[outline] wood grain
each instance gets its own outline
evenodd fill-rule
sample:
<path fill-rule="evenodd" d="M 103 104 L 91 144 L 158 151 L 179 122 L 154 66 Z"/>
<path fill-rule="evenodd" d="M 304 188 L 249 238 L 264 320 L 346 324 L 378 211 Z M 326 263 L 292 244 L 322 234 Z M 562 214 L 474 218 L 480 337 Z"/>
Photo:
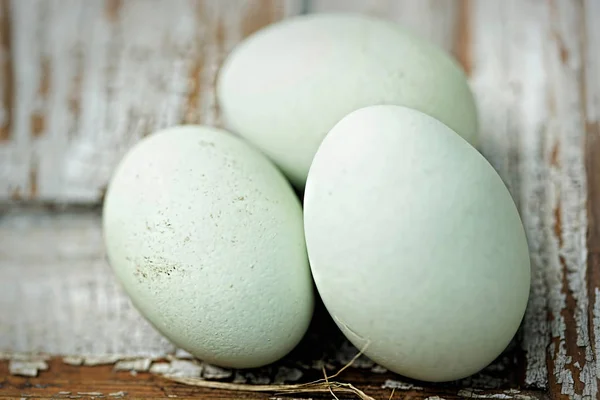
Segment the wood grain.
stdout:
<path fill-rule="evenodd" d="M 396 21 L 422 36 L 436 43 L 449 52 L 455 51 L 457 45 L 456 38 L 460 31 L 465 25 L 460 22 L 461 4 L 460 0 L 450 0 L 446 1 L 434 0 L 422 0 L 418 1 L 402 0 L 377 0 L 373 1 L 353 0 L 311 0 L 309 12 L 351 12 L 367 14 Z"/>
<path fill-rule="evenodd" d="M 583 9 L 580 1 L 541 2 L 531 1 L 502 3 L 473 2 L 474 21 L 472 54 L 473 62 L 472 82 L 479 101 L 482 118 L 483 152 L 505 180 L 519 206 L 530 244 L 532 263 L 532 292 L 523 327 L 522 345 L 526 356 L 525 383 L 530 386 L 549 387 L 555 398 L 597 398 L 596 350 L 589 331 L 598 330 L 597 322 L 589 318 L 590 295 L 596 292 L 599 281 L 588 283 L 586 235 L 588 222 L 586 211 L 587 190 L 584 163 L 585 144 L 584 89 L 585 52 L 598 50 L 585 47 L 581 27 L 585 27 L 584 14 L 599 11 Z"/>
<path fill-rule="evenodd" d="M 37 359 L 36 353 L 68 355 L 74 364 L 114 363 L 119 360 L 134 359 L 184 358 L 188 356 L 175 348 L 163 338 L 139 315 L 117 283 L 107 261 L 102 241 L 101 220 L 98 210 L 44 211 L 20 210 L 13 208 L 0 216 L 0 309 L 5 310 L 0 316 L 0 358 L 3 353 L 16 356 L 19 360 Z M 318 306 L 311 328 L 299 348 L 287 358 L 262 370 L 246 371 L 254 376 L 248 382 L 267 383 L 276 381 L 276 375 L 286 375 L 290 369 L 301 371 L 302 375 L 318 379 L 322 373 L 321 367 L 326 366 L 330 372 L 340 368 L 351 360 L 358 350 L 347 342 L 322 306 Z M 514 351 L 517 346 L 513 346 L 483 372 L 450 385 L 455 389 L 466 388 L 489 389 L 518 389 L 518 373 Z M 354 364 L 364 371 L 365 378 L 386 371 L 366 358 L 362 357 Z M 399 376 L 389 375 L 390 379 L 399 380 Z"/>
<path fill-rule="evenodd" d="M 10 5 L 8 1 L 2 1 L 0 4 L 0 50 L 1 54 L 0 69 L 0 88 L 2 88 L 1 94 L 0 131 L 0 141 L 6 141 L 10 138 L 12 127 L 12 112 L 11 114 L 13 95 L 13 83 L 14 79 L 12 57 L 12 26 Z"/>
<path fill-rule="evenodd" d="M 266 24 L 299 12 L 301 1 L 263 0 L 239 1 L 183 0 L 149 1 L 139 0 L 116 1 L 106 0 L 83 1 L 77 0 L 1 0 L 0 5 L 0 102 L 0 202 L 15 201 L 98 203 L 112 171 L 125 151 L 135 142 L 151 131 L 182 122 L 218 125 L 219 121 L 214 92 L 215 77 L 224 56 L 240 39 Z"/>
<path fill-rule="evenodd" d="M 596 378 L 600 377 L 600 290 L 598 286 L 600 282 L 600 157 L 597 157 L 600 153 L 600 52 L 598 52 L 598 46 L 600 42 L 600 26 L 597 22 L 600 14 L 600 3 L 596 1 L 584 1 L 585 21 L 583 34 L 584 62 L 583 91 L 585 95 L 585 125 L 586 131 L 585 154 L 587 177 L 587 189 L 588 193 L 587 204 L 588 225 L 587 246 L 588 253 L 587 268 L 587 291 L 589 296 L 588 317 L 589 328 L 596 366 Z"/>
<path fill-rule="evenodd" d="M 401 22 L 453 54 L 464 66 L 479 104 L 482 139 L 481 151 L 503 178 L 518 205 L 528 238 L 532 263 L 532 284 L 530 302 L 517 342 L 492 369 L 510 369 L 511 374 L 485 375 L 455 387 L 525 387 L 549 391 L 551 398 L 597 399 L 600 368 L 600 120 L 600 3 L 594 0 L 504 1 L 310 0 L 309 12 L 350 11 L 367 13 Z M 221 60 L 238 40 L 270 22 L 302 11 L 303 1 L 254 0 L 246 3 L 181 0 L 149 2 L 134 0 L 84 2 L 75 0 L 0 0 L 0 157 L 0 201 L 98 204 L 112 168 L 127 148 L 152 129 L 180 122 L 219 125 L 219 113 L 214 94 L 214 80 Z M 74 215 L 13 211 L 0 220 L 0 268 L 7 279 L 0 280 L 0 308 L 11 310 L 0 317 L 0 350 L 143 354 L 161 357 L 175 351 L 138 318 L 111 279 L 103 258 L 97 214 L 88 211 Z M 18 293 L 19 298 L 27 297 L 18 309 L 11 302 Z M 427 391 L 409 396 L 443 395 Z M 19 276 L 25 270 L 33 279 L 26 281 Z M 32 243 L 49 243 L 37 251 Z M 57 320 L 48 316 L 50 311 L 62 315 Z M 92 312 L 81 313 L 81 303 Z M 390 392 L 375 392 L 384 399 Z M 444 392 L 444 399 L 458 394 Z"/>
<path fill-rule="evenodd" d="M 600 33 L 595 22 L 600 16 L 598 3 L 563 0 L 544 2 L 526 1 L 486 2 L 482 1 L 440 2 L 397 2 L 393 1 L 349 2 L 330 0 L 318 0 L 313 3 L 316 11 L 340 11 L 350 9 L 402 22 L 454 54 L 468 73 L 479 105 L 483 153 L 503 178 L 519 207 L 528 236 L 532 262 L 532 287 L 529 305 L 522 329 L 520 342 L 524 352 L 523 383 L 531 387 L 550 388 L 560 396 L 592 398 L 597 397 L 598 349 L 594 338 L 600 337 L 600 301 L 597 296 L 600 275 L 593 253 L 587 267 L 588 250 L 585 239 L 588 222 L 586 204 L 588 197 L 590 213 L 597 213 L 594 193 L 598 191 L 590 180 L 592 193 L 588 195 L 584 168 L 587 136 L 588 173 L 593 180 L 598 164 L 592 156 L 598 128 L 597 122 L 599 89 L 597 82 Z M 597 246 L 595 240 L 592 236 L 590 246 Z"/>
<path fill-rule="evenodd" d="M 62 214 L 8 212 L 0 218 L 0 270 L 2 274 L 0 281 L 0 333 L 0 351 L 21 352 L 43 352 L 57 354 L 121 354 L 153 356 L 163 356 L 176 350 L 142 319 L 124 295 L 113 277 L 105 258 L 101 233 L 100 220 L 98 213 L 83 212 Z"/>
<path fill-rule="evenodd" d="M 63 399 L 78 398 L 191 398 L 234 400 L 241 399 L 332 399 L 331 395 L 326 393 L 287 395 L 218 390 L 188 386 L 170 381 L 158 376 L 143 372 L 133 375 L 126 371 L 115 371 L 111 365 L 90 367 L 70 366 L 56 358 L 49 361 L 49 368 L 35 378 L 9 376 L 7 362 L 0 361 L 0 379 L 0 398 L 13 398 L 26 397 Z M 449 400 L 470 398 L 481 399 L 531 400 L 548 398 L 543 393 L 513 389 L 480 390 L 451 387 L 442 387 L 438 385 L 424 386 L 394 380 L 394 376 L 390 374 L 366 375 L 358 370 L 350 369 L 337 379 L 355 385 L 375 399 L 389 399 L 394 387 L 394 399 L 410 399 Z M 352 398 L 345 394 L 342 398 Z"/>

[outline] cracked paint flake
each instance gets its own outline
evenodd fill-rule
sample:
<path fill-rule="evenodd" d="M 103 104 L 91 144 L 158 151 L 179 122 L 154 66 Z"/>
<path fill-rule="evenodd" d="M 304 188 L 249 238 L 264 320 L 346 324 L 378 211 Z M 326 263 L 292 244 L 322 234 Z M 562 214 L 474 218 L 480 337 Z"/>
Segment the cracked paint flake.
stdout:
<path fill-rule="evenodd" d="M 9 373 L 12 375 L 17 375 L 24 376 L 33 377 L 37 376 L 39 371 L 44 371 L 48 369 L 48 365 L 45 361 L 41 360 L 18 360 L 12 359 L 9 363 Z"/>
<path fill-rule="evenodd" d="M 407 391 L 412 390 L 421 391 L 425 389 L 421 386 L 416 385 L 411 383 L 404 382 L 396 380 L 387 379 L 381 387 L 381 388 L 386 389 L 391 389 L 405 390 Z"/>
<path fill-rule="evenodd" d="M 152 360 L 148 358 L 141 358 L 143 359 L 125 360 L 121 360 L 116 362 L 114 366 L 114 371 L 131 371 L 144 372 L 149 370 Z"/>

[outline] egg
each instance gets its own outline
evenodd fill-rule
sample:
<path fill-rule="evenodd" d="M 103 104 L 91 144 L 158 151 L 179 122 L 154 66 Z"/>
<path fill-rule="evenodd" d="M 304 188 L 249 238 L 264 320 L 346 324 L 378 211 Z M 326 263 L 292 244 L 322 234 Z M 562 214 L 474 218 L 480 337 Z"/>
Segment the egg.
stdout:
<path fill-rule="evenodd" d="M 425 381 L 447 381 L 462 378 L 479 371 L 501 354 L 517 330 L 526 308 L 530 284 L 530 264 L 526 236 L 516 207 L 502 180 L 480 153 L 443 123 L 421 112 L 400 106 L 381 105 L 363 108 L 351 113 L 334 126 L 318 149 L 308 176 L 304 201 L 304 222 L 308 253 L 314 279 L 325 306 L 347 338 L 375 362 L 401 375 Z"/>
<path fill-rule="evenodd" d="M 410 33 L 397 24 L 371 17 L 349 14 L 312 14 L 284 20 L 259 31 L 237 46 L 226 60 L 219 74 L 217 85 L 218 98 L 226 126 L 246 138 L 271 158 L 298 188 L 303 188 L 312 159 L 325 134 L 342 118 L 352 111 L 365 106 L 383 104 L 404 105 L 424 112 L 442 121 L 473 144 L 477 144 L 477 114 L 473 97 L 461 68 L 446 53 L 429 42 Z"/>
<path fill-rule="evenodd" d="M 239 368 L 256 367 L 271 363 L 288 353 L 300 340 L 308 327 L 313 311 L 313 286 L 305 248 L 301 204 L 287 181 L 266 157 L 237 138 L 221 130 L 199 126 L 181 126 L 158 132 L 142 140 L 129 151 L 117 167 L 106 194 L 103 217 L 104 236 L 108 258 L 116 275 L 135 306 L 154 327 L 175 344 L 199 358 L 216 365 Z"/>

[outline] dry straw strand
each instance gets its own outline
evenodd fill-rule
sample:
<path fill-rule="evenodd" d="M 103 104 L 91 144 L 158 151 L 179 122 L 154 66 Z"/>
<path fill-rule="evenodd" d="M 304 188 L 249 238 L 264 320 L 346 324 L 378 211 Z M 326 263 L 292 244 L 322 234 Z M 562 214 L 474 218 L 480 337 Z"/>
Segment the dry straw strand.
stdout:
<path fill-rule="evenodd" d="M 188 385 L 214 389 L 228 390 L 232 391 L 265 392 L 280 394 L 316 393 L 329 392 L 335 399 L 340 400 L 333 392 L 353 394 L 362 400 L 376 400 L 351 384 L 328 380 L 336 377 L 353 364 L 363 353 L 369 343 L 367 343 L 364 348 L 355 355 L 350 361 L 334 374 L 328 377 L 323 366 L 324 378 L 313 382 L 298 384 L 261 385 L 247 384 L 238 384 L 225 382 L 209 381 L 201 378 L 187 377 L 181 377 L 165 375 L 164 377 L 170 380 Z"/>

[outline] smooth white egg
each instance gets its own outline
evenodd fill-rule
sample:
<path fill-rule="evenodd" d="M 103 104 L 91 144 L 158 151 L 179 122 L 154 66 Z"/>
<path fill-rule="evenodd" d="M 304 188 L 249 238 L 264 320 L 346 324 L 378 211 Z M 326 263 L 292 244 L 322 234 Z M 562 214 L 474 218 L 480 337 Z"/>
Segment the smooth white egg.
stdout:
<path fill-rule="evenodd" d="M 477 115 L 474 100 L 463 72 L 456 62 L 442 50 L 425 40 L 410 33 L 395 23 L 366 16 L 347 14 L 313 14 L 288 19 L 270 26 L 254 34 L 236 47 L 226 60 L 220 72 L 217 86 L 219 102 L 226 126 L 254 144 L 273 160 L 297 187 L 303 188 L 312 159 L 325 134 L 344 116 L 361 107 L 380 104 L 404 105 L 424 112 L 442 121 L 473 144 L 477 144 Z"/>
<path fill-rule="evenodd" d="M 443 123 L 421 112 L 398 106 L 372 106 L 355 111 L 344 118 L 330 131 L 317 152 L 308 177 L 304 198 L 307 247 L 314 279 L 326 307 L 348 339 L 375 361 L 395 372 L 412 378 L 430 381 L 447 381 L 465 377 L 482 369 L 502 353 L 517 330 L 526 308 L 530 284 L 530 264 L 526 236 L 516 207 L 502 180 L 480 153 Z"/>
<path fill-rule="evenodd" d="M 145 138 L 129 151 L 115 171 L 105 199 L 103 221 L 105 243 L 110 264 L 137 309 L 163 334 L 175 344 L 199 358 L 216 365 L 240 368 L 255 367 L 271 363 L 288 353 L 300 340 L 308 327 L 313 311 L 313 287 L 306 255 L 300 202 L 284 177 L 261 153 L 224 131 L 200 126 L 184 126 L 165 130 Z"/>

